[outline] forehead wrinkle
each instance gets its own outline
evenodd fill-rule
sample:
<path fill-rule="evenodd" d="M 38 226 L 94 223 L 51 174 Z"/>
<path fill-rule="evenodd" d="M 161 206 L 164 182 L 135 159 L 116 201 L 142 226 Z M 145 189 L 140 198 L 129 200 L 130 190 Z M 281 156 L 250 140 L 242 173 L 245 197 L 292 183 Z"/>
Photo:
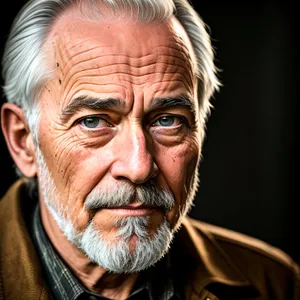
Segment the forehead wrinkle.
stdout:
<path fill-rule="evenodd" d="M 115 81 L 107 82 L 104 84 L 100 84 L 98 79 L 97 82 L 92 82 L 89 80 L 88 80 L 80 82 L 76 82 L 68 87 L 68 91 L 67 89 L 63 96 L 68 98 L 69 99 L 73 97 L 70 95 L 68 95 L 72 89 L 72 95 L 76 94 L 82 90 L 86 90 L 88 86 L 92 87 L 93 86 L 116 86 L 116 82 Z M 187 82 L 182 79 L 182 75 L 180 75 L 176 73 L 177 76 L 169 79 L 164 78 L 160 78 L 151 84 L 152 89 L 155 85 L 166 83 L 177 84 L 180 86 L 178 87 L 183 86 L 188 90 L 191 92 L 193 89 L 193 87 L 188 85 Z M 127 79 L 123 79 L 117 83 L 118 89 L 120 86 L 126 88 L 124 89 L 128 89 L 128 86 L 125 85 L 125 83 L 129 84 L 132 86 L 141 86 L 147 84 L 147 80 L 144 79 L 146 78 L 139 78 L 131 79 L 125 78 Z M 179 75 L 179 78 L 175 78 L 178 77 Z M 159 75 L 161 75 L 160 72 Z"/>
<path fill-rule="evenodd" d="M 113 65 L 109 65 L 98 68 L 90 68 L 89 70 L 85 70 L 70 74 L 67 79 L 64 83 L 65 86 L 68 86 L 70 80 L 78 78 L 82 80 L 82 79 L 103 77 L 119 75 L 127 75 L 131 77 L 143 79 L 145 77 L 155 75 L 160 75 L 160 77 L 171 75 L 175 75 L 182 76 L 186 80 L 188 84 L 192 85 L 193 81 L 189 73 L 189 69 L 186 68 L 180 65 L 172 65 L 165 63 L 154 63 L 147 66 L 134 67 L 129 64 L 123 64 Z M 127 65 L 131 69 L 127 72 Z M 114 70 L 116 66 L 118 70 Z"/>
<path fill-rule="evenodd" d="M 104 49 L 113 47 L 113 51 L 115 48 L 119 53 L 119 55 L 129 56 L 127 52 L 127 48 L 123 48 L 124 52 L 120 53 L 121 48 L 120 45 L 110 44 L 103 44 L 86 49 L 82 50 L 83 43 L 85 46 L 94 44 L 99 40 L 100 43 L 102 43 L 101 37 L 97 37 L 81 39 L 80 42 L 74 44 L 74 39 L 70 39 L 70 41 L 66 41 L 64 34 L 59 40 L 58 45 L 58 49 L 60 54 L 64 54 L 63 57 L 71 51 L 76 48 L 79 50 L 74 54 L 68 56 L 68 59 L 74 59 L 78 56 L 96 49 L 100 48 Z M 159 56 L 165 52 L 164 49 L 170 56 L 170 50 L 175 50 L 175 54 L 176 52 L 180 52 L 182 54 L 178 56 L 173 53 L 175 57 L 183 62 L 192 61 L 190 54 L 188 49 L 180 37 L 173 36 L 165 41 L 169 43 L 168 46 L 164 45 L 157 45 L 153 47 L 153 50 L 158 53 L 145 53 L 130 55 L 131 58 L 135 58 L 145 57 L 149 55 L 155 54 Z M 141 52 L 144 45 L 140 45 L 137 47 L 137 51 Z M 95 57 L 99 56 L 98 52 Z M 134 50 L 130 49 L 131 53 Z M 184 58 L 181 57 L 184 56 Z"/>
<path fill-rule="evenodd" d="M 133 57 L 129 55 L 121 54 L 107 53 L 109 54 L 105 54 L 94 56 L 76 61 L 76 65 L 70 66 L 69 71 L 79 65 L 86 62 L 91 62 L 98 59 L 102 59 L 106 62 L 111 56 L 114 60 L 118 59 L 120 60 L 110 63 L 104 64 L 97 68 L 105 67 L 116 64 L 125 64 L 134 67 L 142 67 L 157 63 L 165 63 L 170 65 L 185 66 L 187 65 L 186 60 L 182 59 L 182 57 L 172 54 L 168 53 L 168 54 L 164 53 L 156 57 L 156 54 L 151 53 L 138 57 Z M 140 61 L 150 59 L 151 63 L 146 64 Z M 174 58 L 171 63 L 165 60 L 167 58 Z M 129 62 L 120 62 L 123 60 L 131 61 Z M 72 59 L 76 56 L 68 58 Z M 88 51 L 83 52 L 87 53 Z"/>
<path fill-rule="evenodd" d="M 128 82 L 128 83 L 140 85 L 146 82 L 145 78 L 155 75 L 159 75 L 160 81 L 164 81 L 165 77 L 172 76 L 173 80 L 177 79 L 185 85 L 189 86 L 193 86 L 193 78 L 191 70 L 187 65 L 179 65 L 173 62 L 172 64 L 168 63 L 154 63 L 152 69 L 148 71 L 149 66 L 135 67 L 130 64 L 123 64 L 123 66 L 127 65 L 130 66 L 130 72 L 122 71 L 121 65 L 120 63 L 117 71 L 113 70 L 111 73 L 107 71 L 101 74 L 101 70 L 102 71 L 106 69 L 111 70 L 108 66 L 115 66 L 115 64 L 108 65 L 89 69 L 77 72 L 72 72 L 68 71 L 63 82 L 64 91 L 64 95 L 68 92 L 78 84 L 102 84 L 101 79 L 106 80 L 105 84 L 115 84 L 115 82 L 107 82 L 108 77 L 119 75 L 119 76 L 123 75 L 135 78 L 132 80 L 129 78 L 122 78 L 122 81 Z M 69 84 L 73 78 L 74 82 L 70 86 Z M 164 70 L 162 71 L 156 71 L 161 68 Z M 119 81 L 117 85 L 121 85 L 121 81 Z M 172 70 L 173 67 L 176 70 Z M 96 80 L 92 80 L 93 77 Z"/>
<path fill-rule="evenodd" d="M 143 63 L 143 60 L 147 60 L 149 57 L 154 56 L 150 61 L 152 61 L 158 65 L 157 63 L 165 63 L 171 66 L 170 67 L 174 66 L 186 68 L 187 64 L 185 60 L 183 60 L 181 56 L 173 53 L 167 53 L 170 51 L 164 46 L 158 46 L 155 48 L 167 49 L 167 51 L 156 51 L 164 53 L 163 55 L 159 55 L 157 59 L 155 58 L 156 53 L 150 53 L 145 56 L 137 57 L 133 57 L 129 55 L 115 55 L 113 52 L 112 54 L 92 55 L 88 58 L 83 58 L 74 64 L 69 63 L 65 70 L 63 72 L 65 76 L 64 84 L 67 85 L 69 81 L 73 75 L 71 71 L 77 68 L 81 63 L 88 62 L 92 62 L 93 59 L 102 60 L 106 62 L 108 60 L 107 58 L 111 57 L 112 61 L 116 61 L 120 65 L 120 61 L 125 61 L 124 63 L 132 68 L 137 67 L 150 67 L 149 61 Z M 117 64 L 115 62 L 111 63 L 108 62 L 94 68 L 89 68 L 89 71 L 95 70 L 100 76 L 99 72 L 104 68 L 111 65 L 112 66 Z M 102 46 L 91 48 L 76 54 L 79 56 L 80 54 L 89 52 L 93 53 L 93 49 L 102 48 Z M 66 61 L 71 62 L 76 55 L 74 55 Z M 190 69 L 192 69 L 191 67 L 190 60 L 188 60 Z M 60 56 L 65 57 L 65 54 Z M 171 63 L 169 62 L 171 57 Z M 100 65 L 100 62 L 97 63 Z"/>
<path fill-rule="evenodd" d="M 92 67 L 76 72 L 76 69 L 80 69 L 81 64 L 92 62 L 89 60 L 84 60 L 79 62 L 75 65 L 71 66 L 66 71 L 64 82 L 64 85 L 68 85 L 69 81 L 76 76 L 76 77 L 85 76 L 89 77 L 98 76 L 108 76 L 114 74 L 121 74 L 141 77 L 146 75 L 150 75 L 151 71 L 154 75 L 156 73 L 155 71 L 163 73 L 182 73 L 184 77 L 186 77 L 191 85 L 193 82 L 191 69 L 185 64 L 178 63 L 178 60 L 175 58 L 171 63 L 167 61 L 175 57 L 169 56 L 161 57 L 156 61 L 152 60 L 146 64 L 139 61 L 129 59 L 129 61 L 119 62 L 111 62 L 104 58 L 110 57 L 115 60 L 119 57 L 115 56 L 111 56 L 107 55 L 102 57 L 106 62 L 100 66 Z M 123 70 L 129 70 L 125 67 L 129 67 L 130 72 L 122 71 Z M 109 71 L 117 67 L 117 70 Z M 173 67 L 175 70 L 171 71 Z"/>
<path fill-rule="evenodd" d="M 163 50 L 162 53 L 151 53 L 139 56 L 133 56 L 125 54 L 115 54 L 114 52 L 110 53 L 91 55 L 86 58 L 86 56 L 80 58 L 76 61 L 74 58 L 83 54 L 90 52 L 93 54 L 93 50 L 100 48 L 104 48 L 101 46 L 91 48 L 74 55 L 70 55 L 68 58 L 68 67 L 66 71 L 68 73 L 73 69 L 86 62 L 91 63 L 97 60 L 103 60 L 108 63 L 101 64 L 98 62 L 97 66 L 93 69 L 99 69 L 104 67 L 111 66 L 117 64 L 125 64 L 129 66 L 136 67 L 146 67 L 152 64 L 159 63 L 165 63 L 170 65 L 186 67 L 188 61 L 188 67 L 192 68 L 190 58 L 185 60 L 180 56 L 173 53 L 165 53 Z M 70 63 L 72 60 L 75 64 L 71 65 Z M 112 58 L 112 62 L 109 61 L 108 58 Z M 159 48 L 167 48 L 162 46 Z M 148 58 L 151 62 L 149 64 Z M 142 61 L 147 60 L 146 63 Z"/>
<path fill-rule="evenodd" d="M 62 15 L 61 22 L 57 21 L 56 25 L 53 29 L 55 33 L 53 38 L 60 41 L 59 48 L 64 47 L 68 48 L 70 50 L 68 51 L 65 49 L 60 53 L 69 52 L 77 47 L 81 48 L 84 43 L 85 48 L 86 47 L 98 41 L 101 43 L 103 42 L 103 35 L 99 35 L 99 31 L 95 30 L 95 26 L 99 25 L 103 25 L 103 29 L 112 25 L 117 24 L 113 21 L 112 24 L 108 23 L 103 20 L 103 23 L 99 22 L 93 22 L 89 20 L 78 20 L 66 15 Z M 183 32 L 177 32 L 171 24 L 165 23 L 167 25 L 169 32 L 171 36 L 167 37 L 164 42 L 169 43 L 168 48 L 172 49 L 176 51 L 180 51 L 182 56 L 184 56 L 183 62 L 185 60 L 192 62 L 190 50 L 187 46 L 187 41 L 181 36 Z M 120 48 L 124 47 L 126 39 L 123 34 L 119 34 L 115 40 L 120 43 L 116 49 L 120 52 Z M 143 47 L 143 44 L 139 44 L 139 47 L 130 48 L 130 51 L 142 51 Z M 94 37 L 86 37 L 86 35 L 91 29 L 93 34 L 94 32 Z M 105 45 L 101 44 L 103 48 L 112 46 L 114 45 L 109 44 Z M 110 31 L 105 30 L 104 37 Z M 79 37 L 80 42 L 74 44 L 74 41 L 78 40 Z M 158 27 L 157 26 L 157 22 L 153 22 L 154 26 Z M 136 37 L 134 42 L 139 43 Z M 84 22 L 79 24 L 78 21 Z M 178 59 L 182 59 L 182 57 L 178 57 Z M 137 27 L 140 24 L 135 24 Z M 160 28 L 156 28 L 157 31 Z M 125 47 L 125 53 L 127 48 Z M 146 31 L 148 32 L 147 26 Z M 72 57 L 71 55 L 68 57 Z"/>
<path fill-rule="evenodd" d="M 118 70 L 114 70 L 110 72 L 111 68 L 108 66 L 115 66 L 115 64 L 108 64 L 103 66 L 77 72 L 73 72 L 68 71 L 63 84 L 69 92 L 78 80 L 76 80 L 72 86 L 69 86 L 70 81 L 77 78 L 83 83 L 89 84 L 93 84 L 87 80 L 94 78 L 97 83 L 101 84 L 101 76 L 104 80 L 108 80 L 107 77 L 119 75 L 131 76 L 138 81 L 134 82 L 130 79 L 122 78 L 122 80 L 130 83 L 139 85 L 145 83 L 144 78 L 155 75 L 159 75 L 160 79 L 170 76 L 178 78 L 179 77 L 184 84 L 189 86 L 193 86 L 193 78 L 191 70 L 185 63 L 185 65 L 177 64 L 175 59 L 175 62 L 169 63 L 155 63 L 139 67 L 132 66 L 132 64 L 128 63 L 118 64 Z M 130 68 L 130 71 L 128 72 L 125 67 L 127 64 Z M 123 66 L 126 70 L 126 71 L 121 70 Z M 148 69 L 152 64 L 152 68 L 150 70 Z M 172 68 L 176 68 L 173 71 Z M 113 80 L 111 83 L 114 84 Z M 105 73 L 103 71 L 106 69 Z M 120 84 L 120 81 L 117 83 Z"/>
<path fill-rule="evenodd" d="M 143 65 L 143 59 L 147 59 L 147 56 L 153 56 L 157 55 L 159 60 L 163 57 L 172 57 L 178 62 L 182 62 L 186 66 L 188 62 L 188 67 L 192 70 L 192 74 L 194 70 L 191 57 L 189 54 L 188 48 L 184 45 L 180 37 L 173 36 L 172 39 L 170 38 L 168 47 L 164 45 L 158 45 L 153 48 L 155 53 L 148 53 L 137 55 L 128 55 L 127 53 L 115 55 L 114 48 L 111 54 L 101 54 L 100 55 L 98 51 L 94 56 L 94 50 L 101 49 L 110 48 L 113 45 L 107 44 L 91 47 L 87 49 L 81 49 L 83 44 L 88 45 L 91 43 L 84 43 L 84 41 L 91 41 L 95 42 L 97 39 L 88 38 L 75 44 L 74 45 L 74 41 L 64 41 L 58 45 L 58 49 L 59 55 L 67 66 L 68 66 L 64 73 L 68 73 L 80 63 L 87 61 L 92 61 L 92 59 L 106 59 L 111 55 L 115 60 L 118 56 L 120 60 L 121 58 L 129 59 L 132 66 L 139 65 Z M 75 58 L 88 53 L 92 54 L 87 58 L 85 57 L 80 60 L 74 65 L 70 63 L 75 60 L 77 59 Z M 78 47 L 80 51 L 78 51 L 75 53 L 71 53 L 71 50 Z M 119 47 L 113 47 L 119 52 L 120 52 Z M 174 50 L 174 52 L 170 54 L 170 50 Z M 98 39 L 102 42 L 100 36 Z M 67 60 L 62 58 L 67 57 Z M 123 51 L 126 52 L 126 49 Z M 142 47 L 138 47 L 139 49 Z M 100 68 L 104 66 L 100 66 Z"/>

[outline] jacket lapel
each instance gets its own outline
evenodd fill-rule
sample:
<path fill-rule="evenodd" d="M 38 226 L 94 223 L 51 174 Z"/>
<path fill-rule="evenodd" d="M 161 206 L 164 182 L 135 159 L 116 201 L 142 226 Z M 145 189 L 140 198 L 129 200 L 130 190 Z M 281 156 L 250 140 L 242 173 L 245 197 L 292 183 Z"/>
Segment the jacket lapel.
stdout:
<path fill-rule="evenodd" d="M 257 291 L 252 284 L 220 247 L 218 243 L 210 233 L 205 231 L 205 226 L 201 229 L 201 223 L 185 217 L 181 229 L 177 232 L 171 252 L 174 260 L 178 266 L 177 273 L 182 277 L 177 280 L 180 282 L 185 281 L 185 293 L 186 299 L 219 299 L 209 291 L 209 286 L 214 283 L 234 287 L 245 288 L 245 290 L 253 289 L 255 294 Z M 197 222 L 197 230 L 193 223 L 193 222 Z"/>
<path fill-rule="evenodd" d="M 2 293 L 4 299 L 12 299 L 37 300 L 39 299 L 44 300 L 51 299 L 48 289 L 43 279 L 42 272 L 37 254 L 28 231 L 24 216 L 28 209 L 32 207 L 32 201 L 27 195 L 25 188 L 25 180 L 19 180 L 12 186 L 4 197 L 0 202 L 0 218 L 1 222 L 0 233 L 0 269 L 1 273 L 0 284 L 0 298 Z"/>

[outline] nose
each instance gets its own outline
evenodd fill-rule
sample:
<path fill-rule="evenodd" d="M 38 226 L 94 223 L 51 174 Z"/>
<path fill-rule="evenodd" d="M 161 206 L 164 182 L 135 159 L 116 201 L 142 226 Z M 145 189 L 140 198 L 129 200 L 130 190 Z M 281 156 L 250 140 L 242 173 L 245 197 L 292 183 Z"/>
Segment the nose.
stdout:
<path fill-rule="evenodd" d="M 144 133 L 142 128 L 134 128 L 123 133 L 123 136 L 118 139 L 117 143 L 114 144 L 114 149 L 115 159 L 113 164 L 111 168 L 111 172 L 112 176 L 116 179 L 125 179 L 129 180 L 133 183 L 137 184 L 141 184 L 146 182 L 151 179 L 157 176 L 158 172 L 158 168 L 155 162 L 151 153 L 150 146 Z"/>

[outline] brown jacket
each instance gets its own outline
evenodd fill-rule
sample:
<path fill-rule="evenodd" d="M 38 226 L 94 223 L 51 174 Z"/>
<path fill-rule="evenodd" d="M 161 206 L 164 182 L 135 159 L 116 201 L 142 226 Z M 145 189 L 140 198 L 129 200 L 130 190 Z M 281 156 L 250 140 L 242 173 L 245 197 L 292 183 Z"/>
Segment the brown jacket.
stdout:
<path fill-rule="evenodd" d="M 184 287 L 186 298 L 192 300 L 237 299 L 252 300 L 265 299 L 279 300 L 283 299 L 292 300 L 300 300 L 300 277 L 299 268 L 292 259 L 281 251 L 255 239 L 224 229 L 186 218 L 171 247 L 172 261 L 176 262 L 174 267 L 177 275 L 177 279 Z M 27 229 L 27 225 L 33 203 L 27 195 L 26 187 L 23 180 L 18 180 L 10 189 L 0 202 L 0 299 L 15 300 L 42 300 L 51 299 L 48 287 L 44 279 L 38 257 Z"/>

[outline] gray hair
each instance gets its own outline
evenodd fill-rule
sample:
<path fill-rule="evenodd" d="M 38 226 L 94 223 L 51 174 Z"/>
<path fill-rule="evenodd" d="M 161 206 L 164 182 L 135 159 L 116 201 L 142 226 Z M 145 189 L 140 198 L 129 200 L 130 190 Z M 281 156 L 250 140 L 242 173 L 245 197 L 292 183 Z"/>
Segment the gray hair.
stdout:
<path fill-rule="evenodd" d="M 51 77 L 53 73 L 51 67 L 46 65 L 42 49 L 53 24 L 57 17 L 69 7 L 75 4 L 80 5 L 85 0 L 30 0 L 21 10 L 14 21 L 5 46 L 2 62 L 2 70 L 4 82 L 4 91 L 7 101 L 13 103 L 23 108 L 30 128 L 33 133 L 36 144 L 38 140 L 37 130 L 39 118 L 38 95 L 42 88 Z M 210 98 L 220 85 L 217 75 L 217 70 L 214 63 L 214 53 L 206 26 L 202 20 L 187 0 L 88 0 L 91 5 L 95 5 L 94 1 L 99 1 L 109 7 L 115 12 L 128 11 L 141 22 L 151 22 L 163 20 L 173 15 L 178 19 L 186 31 L 192 44 L 197 60 L 197 72 L 199 89 L 198 93 L 199 105 L 199 116 L 203 128 L 211 107 Z"/>

